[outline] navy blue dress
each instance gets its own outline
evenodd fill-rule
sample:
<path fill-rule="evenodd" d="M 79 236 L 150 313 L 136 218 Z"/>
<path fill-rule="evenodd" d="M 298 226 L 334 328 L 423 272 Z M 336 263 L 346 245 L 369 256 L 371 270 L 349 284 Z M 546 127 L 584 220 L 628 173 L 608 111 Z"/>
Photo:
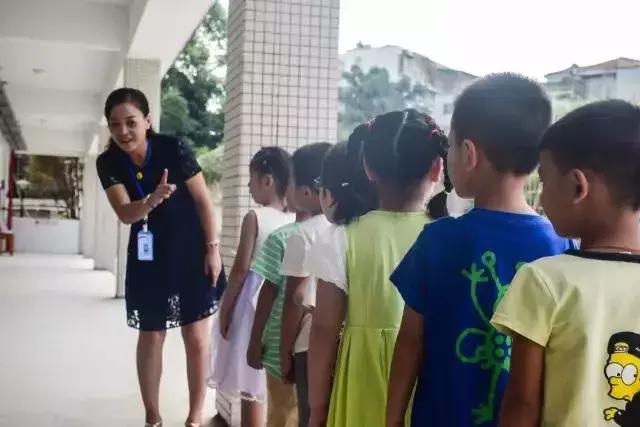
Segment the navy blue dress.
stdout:
<path fill-rule="evenodd" d="M 204 236 L 195 202 L 184 182 L 199 173 L 201 169 L 188 145 L 173 137 L 162 135 L 153 135 L 149 140 L 149 147 L 145 164 L 140 168 L 134 166 L 127 155 L 114 144 L 97 158 L 97 171 L 104 190 L 116 184 L 124 185 L 131 200 L 136 201 L 153 192 L 160 181 L 164 168 L 168 169 L 168 182 L 177 186 L 175 193 L 150 213 L 148 225 L 154 239 L 154 261 L 139 261 L 137 255 L 137 235 L 142 227 L 142 222 L 132 224 L 128 247 L 125 293 L 128 325 L 141 330 L 156 331 L 186 325 L 210 316 L 214 313 L 219 296 L 224 288 L 226 280 L 223 271 L 216 287 L 211 287 L 211 278 L 205 275 L 204 262 L 206 249 Z"/>

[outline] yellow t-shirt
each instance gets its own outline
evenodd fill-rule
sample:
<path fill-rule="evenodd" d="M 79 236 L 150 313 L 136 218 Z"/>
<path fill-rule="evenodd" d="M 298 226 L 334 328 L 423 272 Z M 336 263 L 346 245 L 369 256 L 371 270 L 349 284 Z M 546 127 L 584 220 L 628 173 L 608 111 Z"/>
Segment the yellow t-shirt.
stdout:
<path fill-rule="evenodd" d="M 574 251 L 569 254 L 541 259 L 520 269 L 494 315 L 491 323 L 503 333 L 521 335 L 545 348 L 544 397 L 542 425 L 558 427 L 623 426 L 640 426 L 640 257 L 635 255 L 590 253 Z"/>

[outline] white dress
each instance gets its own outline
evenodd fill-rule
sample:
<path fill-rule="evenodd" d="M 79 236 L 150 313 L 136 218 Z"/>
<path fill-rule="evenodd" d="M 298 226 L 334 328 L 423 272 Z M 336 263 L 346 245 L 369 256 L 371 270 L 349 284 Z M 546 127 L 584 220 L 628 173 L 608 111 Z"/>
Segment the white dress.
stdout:
<path fill-rule="evenodd" d="M 208 382 L 209 387 L 217 389 L 228 395 L 249 400 L 264 401 L 266 394 L 266 378 L 264 370 L 256 370 L 247 365 L 246 356 L 255 314 L 255 308 L 254 300 L 258 293 L 263 282 L 263 278 L 253 272 L 249 271 L 245 279 L 235 307 L 227 341 L 221 336 L 218 318 L 214 320 L 212 335 L 211 367 Z M 294 221 L 295 215 L 282 212 L 270 207 L 262 207 L 253 210 L 257 217 L 258 231 L 252 259 L 257 255 L 268 235 L 280 227 Z"/>

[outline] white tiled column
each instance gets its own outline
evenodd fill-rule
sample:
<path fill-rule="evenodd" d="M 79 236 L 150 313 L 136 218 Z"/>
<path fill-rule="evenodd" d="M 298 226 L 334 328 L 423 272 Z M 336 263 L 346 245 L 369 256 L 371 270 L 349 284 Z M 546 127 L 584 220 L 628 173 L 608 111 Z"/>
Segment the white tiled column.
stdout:
<path fill-rule="evenodd" d="M 124 86 L 139 89 L 145 94 L 149 102 L 151 119 L 153 125 L 155 129 L 159 129 L 160 111 L 160 103 L 161 81 L 162 77 L 160 60 L 152 59 L 126 58 L 124 68 Z M 125 290 L 125 281 L 127 254 L 128 245 L 130 230 L 130 226 L 119 222 L 117 230 L 117 259 L 116 296 L 123 297 Z"/>
<path fill-rule="evenodd" d="M 97 141 L 98 137 L 96 135 L 95 147 L 87 153 L 84 159 L 82 195 L 82 205 L 80 222 L 81 244 L 81 252 L 83 256 L 90 258 L 94 258 L 95 242 L 96 216 L 97 192 L 101 190 L 98 183 L 96 164 L 97 154 Z"/>
<path fill-rule="evenodd" d="M 93 240 L 94 244 L 92 255 L 94 259 L 96 269 L 108 270 L 116 274 L 117 239 L 116 239 L 118 223 L 116 215 L 109 203 L 105 193 L 99 183 L 96 181 L 97 190 L 95 196 L 95 219 L 94 236 Z M 109 132 L 106 126 L 99 126 L 98 133 L 98 152 L 103 151 L 109 140 Z"/>
<path fill-rule="evenodd" d="M 335 142 L 337 135 L 337 87 L 340 71 L 338 56 L 339 0 L 231 0 L 229 8 L 229 27 L 227 85 L 227 103 L 225 107 L 225 146 L 223 180 L 224 207 L 222 240 L 224 261 L 227 266 L 232 262 L 238 240 L 242 217 L 252 204 L 248 190 L 248 166 L 251 156 L 263 146 L 276 145 L 292 151 L 305 144 L 322 141 Z"/>
<path fill-rule="evenodd" d="M 277 145 L 291 152 L 305 144 L 322 141 L 335 142 L 337 135 L 337 86 L 340 74 L 338 54 L 339 0 L 230 0 L 228 26 L 227 102 L 225 106 L 225 150 L 223 162 L 223 219 L 222 246 L 225 265 L 230 266 L 234 257 L 243 216 L 252 205 L 247 186 L 249 175 L 248 166 L 252 155 L 264 146 Z M 230 425 L 238 425 L 238 405 L 219 394 L 217 408 Z"/>

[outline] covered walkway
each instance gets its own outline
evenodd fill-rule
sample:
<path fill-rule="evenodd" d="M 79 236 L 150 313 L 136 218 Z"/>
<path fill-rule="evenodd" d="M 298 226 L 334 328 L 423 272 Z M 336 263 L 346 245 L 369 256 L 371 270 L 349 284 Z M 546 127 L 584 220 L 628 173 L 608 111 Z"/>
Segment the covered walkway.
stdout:
<path fill-rule="evenodd" d="M 144 415 L 138 392 L 134 357 L 136 333 L 125 325 L 124 299 L 113 299 L 113 275 L 109 272 L 93 270 L 93 262 L 78 256 L 52 256 L 20 255 L 13 258 L 0 256 L 0 426 L 95 427 L 141 427 Z M 188 405 L 185 358 L 179 331 L 170 331 L 166 342 L 163 384 L 161 390 L 161 404 L 164 409 L 165 427 L 182 426 Z M 213 413 L 214 404 L 211 392 L 206 407 Z"/>

